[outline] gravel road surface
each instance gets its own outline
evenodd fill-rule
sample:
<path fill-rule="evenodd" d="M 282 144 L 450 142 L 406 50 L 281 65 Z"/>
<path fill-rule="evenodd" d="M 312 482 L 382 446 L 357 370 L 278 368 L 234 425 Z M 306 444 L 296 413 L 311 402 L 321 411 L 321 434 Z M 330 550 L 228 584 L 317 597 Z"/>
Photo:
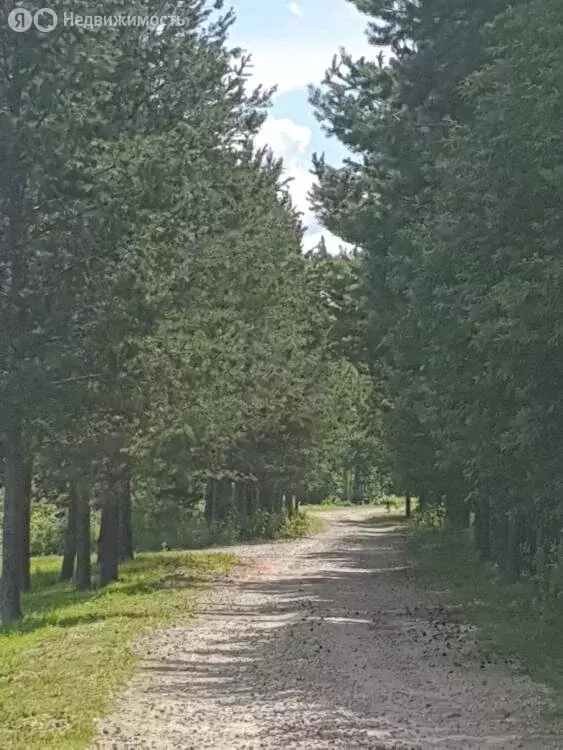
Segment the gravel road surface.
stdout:
<path fill-rule="evenodd" d="M 141 668 L 111 715 L 100 723 L 96 749 L 267 750 L 441 749 L 562 750 L 563 738 L 542 724 L 541 715 L 548 695 L 539 687 L 486 663 L 475 653 L 471 630 L 462 623 L 444 593 L 418 590 L 406 562 L 401 534 L 380 516 L 374 524 L 374 509 L 340 509 L 326 513 L 327 531 L 306 540 L 229 548 L 244 561 L 205 595 L 198 621 L 154 632 L 135 645 L 141 657 Z"/>

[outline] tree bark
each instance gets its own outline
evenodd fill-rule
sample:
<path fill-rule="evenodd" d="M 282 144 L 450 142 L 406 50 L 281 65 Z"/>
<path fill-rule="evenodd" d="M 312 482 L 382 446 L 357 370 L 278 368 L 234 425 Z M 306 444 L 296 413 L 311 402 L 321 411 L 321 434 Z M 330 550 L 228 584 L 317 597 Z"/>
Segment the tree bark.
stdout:
<path fill-rule="evenodd" d="M 215 501 L 215 520 L 220 522 L 224 521 L 228 514 L 231 498 L 231 482 L 227 479 L 217 480 L 217 487 Z"/>
<path fill-rule="evenodd" d="M 31 585 L 31 497 L 32 475 L 32 467 L 30 459 L 26 464 L 24 469 L 23 492 L 22 502 L 23 506 L 22 517 L 22 540 L 21 563 L 21 581 L 20 583 L 22 592 L 30 591 Z"/>
<path fill-rule="evenodd" d="M 216 519 L 217 482 L 217 479 L 212 478 L 207 482 L 206 493 L 206 499 L 204 513 L 205 520 L 208 524 L 212 524 Z"/>
<path fill-rule="evenodd" d="M 246 517 L 249 524 L 255 512 L 256 492 L 256 488 L 252 482 L 248 482 L 245 486 L 246 510 Z"/>
<path fill-rule="evenodd" d="M 91 567 L 91 552 L 90 529 L 91 514 L 90 503 L 89 490 L 86 484 L 79 484 L 75 487 L 77 508 L 76 511 L 76 561 L 75 582 L 78 590 L 88 590 L 92 588 Z"/>
<path fill-rule="evenodd" d="M 61 581 L 71 581 L 74 575 L 76 554 L 77 550 L 77 493 L 76 486 L 73 482 L 70 487 L 68 502 L 67 517 L 67 523 L 64 536 L 63 545 L 63 557 L 60 578 Z"/>
<path fill-rule="evenodd" d="M 20 129 L 15 127 L 9 139 L 7 152 L 8 160 L 2 166 L 6 179 L 7 199 L 2 220 L 2 257 L 7 282 L 3 289 L 1 314 L 3 327 L 3 336 L 9 345 L 2 355 L 7 355 L 6 365 L 12 378 L 22 372 L 26 366 L 27 349 L 26 336 L 28 313 L 25 292 L 27 283 L 26 230 L 26 191 L 28 180 L 28 157 L 24 138 Z M 21 619 L 22 547 L 23 542 L 26 457 L 24 443 L 24 416 L 22 407 L 25 397 L 16 386 L 8 396 L 8 403 L 3 405 L 3 416 L 6 421 L 6 431 L 4 436 L 6 441 L 5 462 L 2 574 L 0 582 L 0 620 L 5 624 Z M 22 86 L 16 75 L 5 90 L 5 103 L 8 115 L 16 125 L 19 119 L 22 96 Z"/>
<path fill-rule="evenodd" d="M 0 618 L 3 623 L 9 623 L 20 619 L 22 615 L 21 604 L 22 545 L 23 539 L 24 506 L 25 490 L 25 460 L 21 427 L 9 431 L 7 437 L 4 500 L 2 565 L 2 574 L 0 590 Z"/>
<path fill-rule="evenodd" d="M 405 498 L 405 515 L 406 519 L 410 519 L 412 515 L 411 506 L 411 496 L 409 492 L 407 492 Z"/>
<path fill-rule="evenodd" d="M 120 482 L 119 521 L 119 561 L 120 563 L 133 559 L 133 536 L 131 478 L 127 472 Z"/>
<path fill-rule="evenodd" d="M 100 560 L 99 559 L 100 586 L 103 587 L 118 579 L 119 543 L 119 503 L 118 496 L 113 494 L 107 497 L 102 508 L 99 548 Z"/>
<path fill-rule="evenodd" d="M 419 495 L 419 500 L 418 509 L 420 513 L 424 513 L 427 507 L 427 496 L 425 492 L 421 492 Z"/>
<path fill-rule="evenodd" d="M 469 526 L 469 506 L 465 500 L 460 501 L 458 497 L 453 498 L 447 495 L 445 504 L 446 510 L 446 523 L 448 527 L 456 530 L 467 529 Z"/>
<path fill-rule="evenodd" d="M 283 513 L 284 501 L 284 495 L 282 491 L 277 491 L 276 489 L 274 496 L 274 513 L 279 514 Z"/>
<path fill-rule="evenodd" d="M 478 496 L 475 508 L 475 530 L 477 546 L 480 555 L 483 560 L 488 561 L 492 560 L 491 547 L 491 528 L 490 507 L 488 497 Z"/>
<path fill-rule="evenodd" d="M 512 511 L 509 516 L 508 521 L 508 534 L 507 547 L 506 568 L 510 582 L 515 582 L 519 580 L 522 570 L 521 565 L 522 561 L 521 552 L 521 548 L 519 515 L 517 511 Z"/>

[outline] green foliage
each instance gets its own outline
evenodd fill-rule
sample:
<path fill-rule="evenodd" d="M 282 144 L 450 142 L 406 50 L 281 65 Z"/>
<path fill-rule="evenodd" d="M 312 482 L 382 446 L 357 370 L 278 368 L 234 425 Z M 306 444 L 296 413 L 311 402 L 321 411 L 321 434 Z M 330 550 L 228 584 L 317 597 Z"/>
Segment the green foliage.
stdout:
<path fill-rule="evenodd" d="M 81 539 L 80 560 L 89 560 L 88 535 L 78 533 L 89 506 L 105 520 L 100 556 L 113 578 L 117 571 L 115 533 L 124 549 L 131 494 L 135 508 L 134 529 L 140 549 L 200 545 L 219 540 L 277 536 L 285 520 L 280 498 L 322 490 L 346 471 L 346 493 L 363 494 L 383 460 L 378 424 L 365 409 L 373 390 L 365 365 L 366 307 L 360 279 L 364 259 L 355 255 L 302 257 L 302 221 L 290 198 L 283 164 L 254 143 L 270 102 L 270 91 L 248 89 L 249 59 L 242 50 L 230 48 L 228 35 L 235 16 L 210 1 L 170 2 L 161 11 L 187 19 L 184 27 L 97 29 L 50 35 L 14 34 L 0 23 L 0 41 L 7 52 L 0 73 L 0 123 L 0 275 L 0 442 L 6 449 L 5 547 L 0 618 L 18 619 L 27 494 L 37 483 L 46 502 L 34 533 L 34 551 L 59 549 L 61 530 L 53 520 L 66 512 L 70 527 L 64 541 L 72 558 L 72 539 Z M 86 2 L 63 0 L 58 12 L 86 12 Z M 146 15 L 147 0 L 134 0 L 127 13 Z M 206 527 L 198 514 L 212 489 L 219 494 L 206 508 Z"/>
<path fill-rule="evenodd" d="M 61 547 L 64 530 L 64 519 L 62 515 L 52 503 L 44 502 L 36 502 L 32 504 L 31 517 L 31 540 L 30 551 L 32 556 L 37 556 L 56 555 L 61 553 Z"/>
<path fill-rule="evenodd" d="M 424 533 L 425 530 L 434 529 L 444 529 L 445 525 L 445 509 L 440 505 L 426 508 L 415 513 L 408 523 L 412 534 L 420 532 Z"/>
<path fill-rule="evenodd" d="M 324 126 L 350 149 L 352 157 L 337 170 L 318 157 L 314 162 L 319 181 L 313 195 L 319 217 L 333 232 L 358 246 L 365 262 L 361 276 L 367 308 L 367 357 L 377 396 L 371 406 L 396 490 L 419 495 L 422 513 L 417 522 L 466 528 L 474 519 L 475 540 L 483 559 L 493 561 L 512 580 L 542 580 L 538 595 L 553 598 L 563 529 L 561 452 L 562 447 L 561 300 L 561 170 L 563 110 L 558 92 L 563 70 L 563 9 L 559 2 L 467 2 L 357 0 L 356 5 L 370 15 L 369 35 L 374 44 L 388 44 L 393 55 L 373 61 L 344 55 L 336 59 L 320 88 L 311 90 L 311 100 Z"/>
<path fill-rule="evenodd" d="M 292 517 L 286 519 L 279 532 L 279 537 L 283 539 L 295 539 L 308 536 L 314 533 L 320 532 L 324 530 L 325 526 L 324 522 L 316 516 L 310 514 L 304 510 L 300 510 Z"/>

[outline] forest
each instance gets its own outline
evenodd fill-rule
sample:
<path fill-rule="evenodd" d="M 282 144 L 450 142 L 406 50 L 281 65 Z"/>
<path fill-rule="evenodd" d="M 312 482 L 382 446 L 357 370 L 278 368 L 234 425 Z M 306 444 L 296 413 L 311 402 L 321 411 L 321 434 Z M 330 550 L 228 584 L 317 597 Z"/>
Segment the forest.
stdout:
<path fill-rule="evenodd" d="M 30 587 L 30 557 L 48 552 L 61 554 L 61 578 L 86 591 L 93 586 L 92 554 L 97 552 L 97 586 L 118 580 L 119 566 L 137 550 L 183 545 L 178 528 L 199 518 L 211 539 L 227 531 L 238 540 L 274 536 L 303 503 L 334 497 L 362 503 L 391 491 L 418 498 L 418 515 L 453 529 L 469 529 L 482 559 L 495 564 L 509 580 L 532 579 L 542 597 L 561 600 L 563 515 L 563 336 L 561 231 L 563 215 L 563 8 L 557 0 L 395 0 L 352 0 L 366 18 L 374 58 L 337 54 L 322 83 L 310 87 L 310 103 L 327 133 L 344 144 L 350 156 L 338 167 L 317 154 L 312 202 L 322 224 L 346 244 L 337 256 L 323 245 L 303 253 L 304 225 L 292 201 L 282 161 L 254 142 L 267 114 L 273 91 L 249 86 L 250 55 L 228 44 L 235 13 L 203 0 L 165 3 L 166 11 L 186 18 L 182 27 L 15 34 L 3 23 L 0 98 L 0 436 L 3 513 L 1 620 L 6 624 L 22 617 L 21 594 Z M 86 3 L 62 1 L 59 11 L 79 12 Z M 136 0 L 127 9 L 142 15 L 149 4 Z"/>
<path fill-rule="evenodd" d="M 562 536 L 563 346 L 562 331 L 563 107 L 563 6 L 556 0 L 520 1 L 408 0 L 355 0 L 354 4 L 367 15 L 369 40 L 383 50 L 377 59 L 357 59 L 346 53 L 335 59 L 322 85 L 311 89 L 311 102 L 326 130 L 347 146 L 352 155 L 343 167 L 334 168 L 319 155 L 314 162 L 319 181 L 313 198 L 324 225 L 362 251 L 362 297 L 366 311 L 366 362 L 374 382 L 375 408 L 397 487 L 420 497 L 421 512 L 454 530 L 470 527 L 481 558 L 494 564 L 509 581 L 533 580 L 541 600 L 559 601 L 563 582 Z"/>
<path fill-rule="evenodd" d="M 378 437 L 368 406 L 374 388 L 360 354 L 358 321 L 363 314 L 357 289 L 361 266 L 359 254 L 330 257 L 326 250 L 302 255 L 303 225 L 290 197 L 282 162 L 253 142 L 267 114 L 272 92 L 248 86 L 250 58 L 227 41 L 235 15 L 203 0 L 166 4 L 186 22 L 159 30 L 130 27 L 16 34 L 3 22 L 0 98 L 0 380 L 3 517 L 1 619 L 5 624 L 22 617 L 21 594 L 30 588 L 30 555 L 62 554 L 61 577 L 83 591 L 118 579 L 119 565 L 133 556 L 134 550 L 185 546 L 182 529 L 204 521 L 205 539 L 274 536 L 305 500 L 316 501 L 337 494 L 360 501 L 379 492 L 384 481 Z M 147 4 L 140 0 L 127 9 L 143 15 Z M 71 2 L 58 9 L 79 12 L 81 3 Z M 96 581 L 91 561 L 97 551 Z"/>

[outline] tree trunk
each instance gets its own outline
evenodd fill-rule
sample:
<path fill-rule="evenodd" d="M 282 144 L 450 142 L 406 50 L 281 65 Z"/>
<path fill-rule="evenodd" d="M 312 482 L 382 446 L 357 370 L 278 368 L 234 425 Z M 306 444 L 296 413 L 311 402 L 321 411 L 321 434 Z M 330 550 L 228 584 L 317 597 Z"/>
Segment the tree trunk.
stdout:
<path fill-rule="evenodd" d="M 282 497 L 282 508 L 286 508 L 285 509 L 289 518 L 291 518 L 293 514 L 293 502 L 292 495 L 288 494 L 284 494 Z"/>
<path fill-rule="evenodd" d="M 503 510 L 499 510 L 499 515 L 495 517 L 495 524 L 493 537 L 494 541 L 494 549 L 493 551 L 494 559 L 504 571 L 507 569 L 508 551 L 508 540 L 509 536 L 508 525 L 508 519 L 507 512 Z"/>
<path fill-rule="evenodd" d="M 21 604 L 21 594 L 22 551 L 23 533 L 25 486 L 25 461 L 21 427 L 10 431 L 7 436 L 4 499 L 3 537 L 2 560 L 2 572 L 0 598 L 0 616 L 2 623 L 9 623 L 20 619 L 22 615 Z"/>
<path fill-rule="evenodd" d="M 289 499 L 289 514 L 290 518 L 293 518 L 296 514 L 296 510 L 297 496 L 294 494 L 292 494 Z"/>
<path fill-rule="evenodd" d="M 238 491 L 238 483 L 235 481 L 231 481 L 230 486 L 229 505 L 228 516 L 238 516 L 238 506 L 237 501 Z"/>
<path fill-rule="evenodd" d="M 226 479 L 221 479 L 216 482 L 217 485 L 215 501 L 215 520 L 220 522 L 224 520 L 227 516 L 230 499 L 230 481 Z"/>
<path fill-rule="evenodd" d="M 118 579 L 119 541 L 119 514 L 120 516 L 118 495 L 113 494 L 107 497 L 102 508 L 99 544 L 99 560 L 100 586 L 103 587 Z"/>
<path fill-rule="evenodd" d="M 345 502 L 350 503 L 350 478 L 348 469 L 343 469 L 344 496 Z"/>
<path fill-rule="evenodd" d="M 489 562 L 492 559 L 491 550 L 491 524 L 489 498 L 485 497 L 479 496 L 476 503 L 475 510 L 475 531 L 477 547 L 482 559 Z"/>
<path fill-rule="evenodd" d="M 537 515 L 532 511 L 529 516 L 526 524 L 524 530 L 527 542 L 527 565 L 530 575 L 535 576 L 537 572 L 537 530 L 538 522 Z"/>
<path fill-rule="evenodd" d="M 246 510 L 245 508 L 246 517 L 249 523 L 250 523 L 255 511 L 256 491 L 257 489 L 252 482 L 246 484 L 245 488 Z"/>
<path fill-rule="evenodd" d="M 76 561 L 75 582 L 78 590 L 88 590 L 92 588 L 91 569 L 91 553 L 90 530 L 91 513 L 90 504 L 89 489 L 86 484 L 77 484 L 73 491 L 76 493 Z"/>
<path fill-rule="evenodd" d="M 405 498 L 405 515 L 406 519 L 410 519 L 412 515 L 411 506 L 411 496 L 409 492 L 407 492 Z"/>
<path fill-rule="evenodd" d="M 510 513 L 508 520 L 508 536 L 507 545 L 506 568 L 510 582 L 517 582 L 521 576 L 521 561 L 520 524 L 519 514 L 515 511 Z"/>
<path fill-rule="evenodd" d="M 424 491 L 419 494 L 419 498 L 418 509 L 420 513 L 424 513 L 427 507 L 427 495 Z"/>
<path fill-rule="evenodd" d="M 8 137 L 7 159 L 2 166 L 7 188 L 2 219 L 2 338 L 10 345 L 2 351 L 3 365 L 7 367 L 8 382 L 27 366 L 26 360 L 29 353 L 27 337 L 28 303 L 26 292 L 28 269 L 27 253 L 26 192 L 28 177 L 26 141 L 16 126 Z M 0 620 L 6 624 L 21 619 L 22 546 L 23 540 L 26 457 L 24 439 L 24 420 L 20 405 L 26 398 L 16 384 L 12 392 L 8 391 L 8 404 L 2 404 L 6 440 L 4 494 L 4 509 L 2 539 L 2 576 L 0 582 Z M 15 124 L 19 121 L 22 96 L 22 87 L 14 78 L 4 90 L 4 112 Z"/>
<path fill-rule="evenodd" d="M 360 503 L 362 506 L 365 505 L 366 501 L 365 492 L 365 482 L 363 476 L 360 481 Z"/>
<path fill-rule="evenodd" d="M 445 501 L 446 513 L 446 525 L 450 528 L 457 530 L 465 529 L 469 527 L 469 506 L 465 500 L 459 500 L 459 497 L 454 498 L 447 496 Z"/>
<path fill-rule="evenodd" d="M 283 512 L 284 502 L 284 493 L 281 491 L 276 491 L 274 497 L 275 501 L 274 506 L 274 511 L 276 514 L 280 514 Z"/>
<path fill-rule="evenodd" d="M 24 476 L 22 505 L 23 503 L 22 524 L 22 540 L 21 563 L 21 588 L 22 592 L 30 591 L 31 585 L 31 552 L 30 548 L 31 542 L 31 500 L 32 470 L 31 461 L 28 461 L 25 467 Z"/>
<path fill-rule="evenodd" d="M 119 538 L 118 545 L 119 551 L 118 558 L 120 563 L 133 559 L 134 554 L 133 549 L 132 505 L 131 478 L 128 473 L 120 480 L 119 487 L 120 491 L 119 506 Z"/>
<path fill-rule="evenodd" d="M 63 545 L 63 557 L 60 578 L 61 581 L 71 581 L 74 575 L 77 546 L 77 493 L 76 486 L 73 482 L 70 487 L 68 502 L 67 517 L 67 523 L 64 536 Z"/>

